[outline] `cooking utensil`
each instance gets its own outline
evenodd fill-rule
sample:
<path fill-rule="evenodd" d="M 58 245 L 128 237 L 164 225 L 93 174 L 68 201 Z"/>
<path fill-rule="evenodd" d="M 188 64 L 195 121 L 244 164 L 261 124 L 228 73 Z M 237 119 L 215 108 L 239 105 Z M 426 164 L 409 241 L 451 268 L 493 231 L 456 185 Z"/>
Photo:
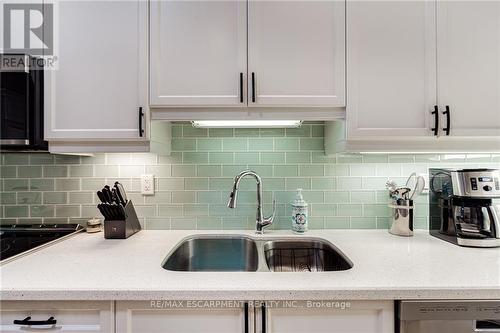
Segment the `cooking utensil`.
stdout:
<path fill-rule="evenodd" d="M 108 206 L 109 209 L 111 214 L 111 218 L 114 220 L 118 220 L 119 218 L 119 216 L 118 216 L 116 208 L 118 206 L 112 205 Z"/>
<path fill-rule="evenodd" d="M 410 188 L 412 192 L 416 189 L 417 183 L 417 178 L 418 178 L 416 173 L 414 172 L 413 171 L 407 179 L 405 185 L 406 187 Z"/>
<path fill-rule="evenodd" d="M 120 217 L 121 220 L 125 220 L 126 218 L 126 214 L 124 206 L 120 205 L 117 206 L 118 212 L 118 213 Z"/>
<path fill-rule="evenodd" d="M 106 208 L 108 209 L 110 217 L 110 219 L 116 220 L 117 218 L 117 217 L 114 206 L 110 205 L 106 205 L 108 206 Z"/>
<path fill-rule="evenodd" d="M 110 203 L 112 203 L 112 195 L 109 186 L 106 185 L 102 190 L 102 192 L 105 198 L 105 202 Z"/>
<path fill-rule="evenodd" d="M 415 190 L 416 191 L 413 191 L 410 197 L 410 198 L 412 201 L 414 197 L 420 195 L 423 191 L 425 188 L 425 181 L 424 177 L 420 176 L 417 179 L 417 184 Z"/>
<path fill-rule="evenodd" d="M 107 203 L 102 203 L 104 204 L 100 204 L 97 206 L 101 213 L 105 218 L 106 219 L 112 219 L 112 214 Z"/>
<path fill-rule="evenodd" d="M 127 217 L 125 207 L 128 201 L 127 196 L 122 184 L 116 181 L 112 188 L 106 184 L 101 191 L 96 191 L 101 203 L 96 206 L 107 221 L 116 220 L 125 220 Z"/>
<path fill-rule="evenodd" d="M 406 182 L 405 186 L 411 189 L 411 193 L 409 199 L 413 199 L 416 196 L 420 195 L 424 189 L 425 187 L 425 180 L 422 176 L 418 176 L 414 171 L 408 178 Z"/>
<path fill-rule="evenodd" d="M 98 204 L 97 207 L 101 214 L 106 218 L 106 214 L 102 206 L 104 204 Z"/>
<path fill-rule="evenodd" d="M 401 188 L 397 188 L 395 192 L 396 196 L 400 199 L 408 200 L 409 198 L 409 194 L 411 191 L 411 189 L 407 187 L 399 187 Z"/>
<path fill-rule="evenodd" d="M 102 192 L 103 191 L 97 191 L 97 195 L 99 199 L 102 203 L 105 203 L 106 202 L 106 198 Z"/>
<path fill-rule="evenodd" d="M 394 192 L 395 192 L 398 187 L 397 183 L 393 180 L 388 179 L 386 183 L 386 187 L 389 191 Z"/>
<path fill-rule="evenodd" d="M 117 181 L 116 183 L 115 181 L 114 188 L 116 189 L 116 193 L 122 205 L 125 206 L 128 200 L 125 189 L 124 188 L 122 184 Z"/>
<path fill-rule="evenodd" d="M 116 188 L 112 188 L 111 190 L 112 200 L 113 204 L 121 205 L 121 202 L 117 194 Z"/>

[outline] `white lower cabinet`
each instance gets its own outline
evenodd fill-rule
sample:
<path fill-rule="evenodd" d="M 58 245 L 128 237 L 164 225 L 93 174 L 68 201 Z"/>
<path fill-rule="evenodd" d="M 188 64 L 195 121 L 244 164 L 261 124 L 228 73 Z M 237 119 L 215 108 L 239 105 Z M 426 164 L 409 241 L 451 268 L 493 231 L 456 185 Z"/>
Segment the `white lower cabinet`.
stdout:
<path fill-rule="evenodd" d="M 249 308 L 247 312 L 243 303 L 235 302 L 229 302 L 225 304 L 210 303 L 206 302 L 184 301 L 126 301 L 122 302 L 117 302 L 116 321 L 116 332 L 123 333 L 238 333 L 246 333 L 253 332 L 253 323 L 248 317 L 252 315 Z"/>
<path fill-rule="evenodd" d="M 295 302 L 267 302 L 265 311 L 262 307 L 256 309 L 256 333 L 350 333 L 390 333 L 394 332 L 394 319 L 393 302 L 355 301 L 299 301 Z"/>
<path fill-rule="evenodd" d="M 246 302 L 238 301 L 193 301 L 153 300 L 149 301 L 6 301 L 0 302 L 0 332 L 8 333 L 15 332 L 64 332 L 81 333 L 86 332 L 107 333 L 269 333 L 392 333 L 394 329 L 394 309 L 392 301 L 265 301 Z"/>
<path fill-rule="evenodd" d="M 212 304 L 208 302 L 168 301 L 154 301 L 148 302 L 137 301 L 133 302 L 117 302 L 116 327 L 118 333 L 239 333 L 334 333 L 392 333 L 394 329 L 394 319 L 393 302 L 363 301 L 268 301 L 263 308 L 261 302 L 250 303 L 247 308 L 243 302 L 229 302 L 225 304 Z"/>
<path fill-rule="evenodd" d="M 114 302 L 110 301 L 2 301 L 0 309 L 0 332 L 6 333 L 17 332 L 59 332 L 86 333 L 90 332 L 99 333 L 111 333 L 115 332 L 114 321 Z"/>

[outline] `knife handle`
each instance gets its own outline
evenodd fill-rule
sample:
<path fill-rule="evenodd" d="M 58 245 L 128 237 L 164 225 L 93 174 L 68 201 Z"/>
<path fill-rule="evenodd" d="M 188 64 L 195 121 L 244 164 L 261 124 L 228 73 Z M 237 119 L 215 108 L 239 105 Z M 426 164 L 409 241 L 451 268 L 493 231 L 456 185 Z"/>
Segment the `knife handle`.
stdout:
<path fill-rule="evenodd" d="M 128 201 L 126 193 L 122 184 L 118 182 L 115 182 L 114 187 L 116 189 L 116 193 L 120 202 L 124 206 L 126 205 Z"/>
<path fill-rule="evenodd" d="M 117 196 L 117 192 L 116 188 L 112 188 L 111 191 L 112 199 L 112 203 L 116 203 L 117 205 L 121 205 L 121 201 L 118 195 Z"/>
<path fill-rule="evenodd" d="M 102 203 L 105 203 L 106 202 L 106 198 L 102 191 L 97 191 L 97 195 L 99 199 Z"/>
<path fill-rule="evenodd" d="M 102 190 L 102 192 L 105 198 L 106 203 L 112 203 L 112 197 L 110 189 L 109 191 L 109 186 L 108 186 L 106 185 Z M 107 186 L 107 188 L 105 187 Z"/>
<path fill-rule="evenodd" d="M 107 211 L 104 206 L 106 205 L 104 204 L 98 204 L 97 207 L 100 212 L 104 217 L 107 220 L 111 219 L 110 218 Z"/>

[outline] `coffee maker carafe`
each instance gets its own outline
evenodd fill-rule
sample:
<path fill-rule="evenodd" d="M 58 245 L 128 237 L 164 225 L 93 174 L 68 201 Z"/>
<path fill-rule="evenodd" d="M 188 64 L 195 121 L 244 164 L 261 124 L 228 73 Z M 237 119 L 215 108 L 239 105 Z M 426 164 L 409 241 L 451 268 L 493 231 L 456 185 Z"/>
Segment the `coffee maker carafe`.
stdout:
<path fill-rule="evenodd" d="M 461 170 L 441 169 L 430 169 L 429 225 L 429 231 L 431 235 L 458 245 L 474 247 L 500 247 L 500 171 L 495 169 L 465 169 Z"/>

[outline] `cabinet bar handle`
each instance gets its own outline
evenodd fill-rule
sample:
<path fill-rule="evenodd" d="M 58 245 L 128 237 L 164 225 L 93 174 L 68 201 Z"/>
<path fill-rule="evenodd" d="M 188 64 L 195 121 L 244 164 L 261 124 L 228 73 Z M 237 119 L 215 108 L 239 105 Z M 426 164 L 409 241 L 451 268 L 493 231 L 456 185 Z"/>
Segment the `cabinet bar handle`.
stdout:
<path fill-rule="evenodd" d="M 248 303 L 244 303 L 244 333 L 249 333 L 249 317 L 248 319 L 249 311 L 249 307 Z"/>
<path fill-rule="evenodd" d="M 255 103 L 255 74 L 253 71 L 251 76 L 252 86 L 252 103 Z"/>
<path fill-rule="evenodd" d="M 32 326 L 51 325 L 55 325 L 57 322 L 57 320 L 52 317 L 51 317 L 44 321 L 32 321 L 30 316 L 29 318 L 29 316 L 22 320 L 15 320 L 14 319 L 13 324 L 17 325 Z"/>
<path fill-rule="evenodd" d="M 142 137 L 144 133 L 143 126 L 142 121 L 143 123 L 143 118 L 144 114 L 142 108 L 143 107 L 139 107 L 139 137 Z"/>
<path fill-rule="evenodd" d="M 243 73 L 240 73 L 240 84 L 239 82 L 240 86 L 240 103 L 243 103 L 244 101 L 244 94 L 243 87 L 244 89 L 243 78 Z"/>
<path fill-rule="evenodd" d="M 434 115 L 434 127 L 430 129 L 434 132 L 434 136 L 436 136 L 438 135 L 439 127 L 439 112 L 438 107 L 436 104 L 434 107 L 434 111 L 430 113 L 433 115 Z"/>
<path fill-rule="evenodd" d="M 262 333 L 266 333 L 266 325 L 267 327 L 266 318 L 266 305 L 264 304 L 261 305 L 262 319 Z"/>
<path fill-rule="evenodd" d="M 444 113 L 442 114 L 447 116 L 446 122 L 446 126 L 447 127 L 443 128 L 443 132 L 444 130 L 446 134 L 448 137 L 450 134 L 450 121 L 451 123 L 450 114 L 450 109 L 449 105 L 446 105 L 446 110 L 441 113 Z"/>

